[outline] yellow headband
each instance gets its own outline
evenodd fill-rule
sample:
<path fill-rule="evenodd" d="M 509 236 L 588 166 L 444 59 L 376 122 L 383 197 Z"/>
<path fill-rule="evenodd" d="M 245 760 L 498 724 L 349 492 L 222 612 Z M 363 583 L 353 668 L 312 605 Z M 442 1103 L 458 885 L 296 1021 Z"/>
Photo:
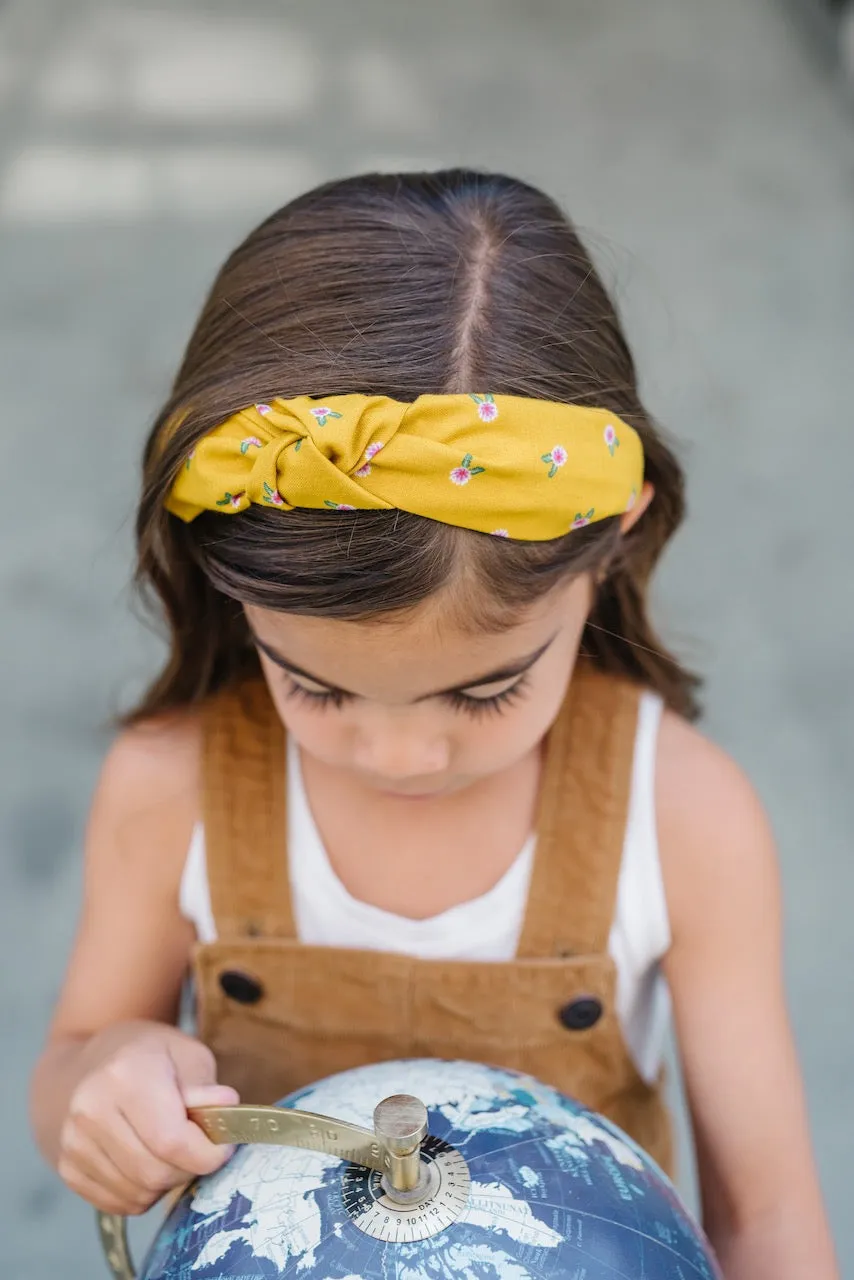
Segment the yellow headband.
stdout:
<path fill-rule="evenodd" d="M 399 509 L 451 525 L 521 540 L 550 540 L 586 524 L 630 510 L 643 483 L 643 450 L 636 430 L 608 411 L 526 398 L 498 395 L 423 395 L 411 403 L 354 394 L 319 400 L 306 397 L 255 405 L 235 413 L 200 440 L 179 472 L 166 505 L 171 512 L 189 522 L 204 510 L 238 513 L 253 503 L 284 508 Z"/>

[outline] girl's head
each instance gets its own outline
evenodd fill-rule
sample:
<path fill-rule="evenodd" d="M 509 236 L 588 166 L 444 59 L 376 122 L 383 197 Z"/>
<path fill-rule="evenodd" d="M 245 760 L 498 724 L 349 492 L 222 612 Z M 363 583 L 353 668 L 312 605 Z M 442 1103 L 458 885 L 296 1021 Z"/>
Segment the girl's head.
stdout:
<path fill-rule="evenodd" d="M 527 658 L 551 638 L 552 646 L 529 672 L 529 712 L 542 671 L 553 694 L 530 730 L 545 731 L 559 702 L 579 646 L 600 668 L 643 680 L 680 712 L 692 712 L 695 681 L 661 647 L 646 616 L 650 572 L 683 514 L 682 472 L 640 403 L 634 366 L 612 305 L 572 226 L 547 196 L 512 178 L 456 170 L 430 174 L 372 175 L 330 183 L 290 203 L 255 230 L 224 264 L 197 323 L 172 392 L 149 437 L 138 526 L 139 581 L 158 595 L 172 631 L 170 660 L 133 718 L 188 704 L 258 668 L 260 639 L 289 663 L 355 695 L 364 713 L 390 706 L 398 722 L 421 726 L 413 740 L 439 739 L 425 709 L 439 706 L 474 725 L 468 704 L 424 698 Z M 614 517 L 544 542 L 497 539 L 400 511 L 276 510 L 255 506 L 229 517 L 208 511 L 185 525 L 163 505 L 179 467 L 203 435 L 244 406 L 273 399 L 358 393 L 411 401 L 422 395 L 484 391 L 608 409 L 633 426 L 644 444 L 646 481 L 656 496 L 635 522 Z M 284 717 L 300 738 L 297 720 L 330 715 L 282 693 L 283 675 L 262 649 L 260 659 Z M 406 776 L 432 772 L 426 756 Z M 356 714 L 347 698 L 336 716 Z"/>

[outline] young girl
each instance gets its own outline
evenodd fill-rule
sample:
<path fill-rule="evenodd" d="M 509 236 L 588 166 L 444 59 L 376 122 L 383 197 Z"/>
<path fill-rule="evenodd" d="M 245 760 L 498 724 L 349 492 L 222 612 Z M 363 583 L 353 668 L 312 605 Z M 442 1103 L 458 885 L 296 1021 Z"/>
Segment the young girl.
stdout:
<path fill-rule="evenodd" d="M 387 1057 L 464 1057 L 528 1070 L 610 1116 L 670 1167 L 670 1133 L 661 1095 L 662 1041 L 672 995 L 696 1137 L 705 1223 L 729 1280 L 830 1280 L 836 1273 L 819 1193 L 781 981 L 779 888 L 771 835 L 756 796 L 735 765 L 693 728 L 696 682 L 661 645 L 646 616 L 649 575 L 683 515 L 682 473 L 639 400 L 635 370 L 612 305 L 573 228 L 544 194 L 509 178 L 457 172 L 355 178 L 324 186 L 274 214 L 231 255 L 217 279 L 148 444 L 138 526 L 138 580 L 163 606 L 171 641 L 167 663 L 111 750 L 98 785 L 88 835 L 85 905 L 76 948 L 31 1093 L 40 1146 L 73 1189 L 107 1212 L 142 1212 L 168 1188 L 219 1166 L 227 1155 L 186 1118 L 187 1105 L 268 1101 L 329 1072 Z M 173 1025 L 191 959 L 197 1005 L 198 1039 Z"/>

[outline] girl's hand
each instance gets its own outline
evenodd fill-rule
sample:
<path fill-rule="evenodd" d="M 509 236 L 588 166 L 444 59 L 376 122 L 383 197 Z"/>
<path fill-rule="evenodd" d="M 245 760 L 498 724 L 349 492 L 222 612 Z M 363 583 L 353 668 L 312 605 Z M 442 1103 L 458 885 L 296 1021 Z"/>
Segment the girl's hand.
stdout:
<path fill-rule="evenodd" d="M 233 1105 L 240 1101 L 235 1089 L 217 1084 L 214 1057 L 204 1045 L 169 1028 L 148 1027 L 127 1042 L 113 1049 L 81 1080 L 71 1096 L 68 1112 L 60 1132 L 58 1172 L 70 1188 L 102 1211 L 123 1214 L 142 1214 L 168 1190 L 185 1183 L 195 1176 L 214 1172 L 232 1155 L 233 1147 L 215 1145 L 187 1115 L 187 1107 L 206 1105 Z"/>

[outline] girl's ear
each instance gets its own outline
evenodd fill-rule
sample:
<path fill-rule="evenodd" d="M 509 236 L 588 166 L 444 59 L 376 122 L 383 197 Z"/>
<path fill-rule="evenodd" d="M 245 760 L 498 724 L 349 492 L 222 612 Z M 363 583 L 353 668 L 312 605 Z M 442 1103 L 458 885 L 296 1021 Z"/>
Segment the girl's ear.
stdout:
<path fill-rule="evenodd" d="M 626 534 L 648 508 L 654 497 L 655 490 L 653 485 L 648 481 L 643 484 L 641 492 L 633 506 L 622 515 L 620 524 L 622 534 Z"/>

